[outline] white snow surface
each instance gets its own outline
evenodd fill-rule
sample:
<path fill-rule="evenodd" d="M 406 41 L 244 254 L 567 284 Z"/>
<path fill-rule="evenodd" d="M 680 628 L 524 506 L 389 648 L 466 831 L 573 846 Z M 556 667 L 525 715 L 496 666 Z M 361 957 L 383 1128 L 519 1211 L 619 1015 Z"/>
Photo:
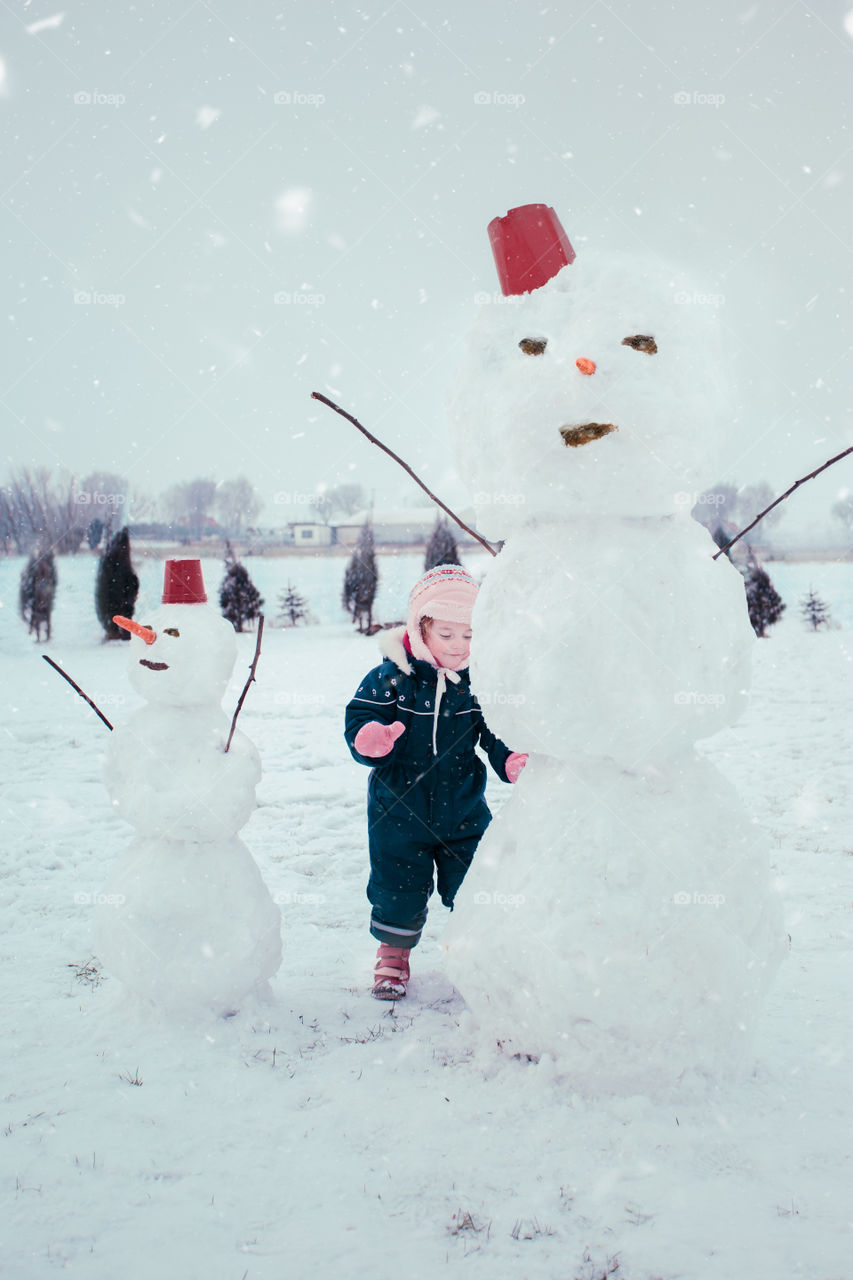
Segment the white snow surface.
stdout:
<path fill-rule="evenodd" d="M 445 910 L 436 905 L 414 958 L 410 995 L 398 1007 L 382 1007 L 367 994 L 374 944 L 367 933 L 365 771 L 352 763 L 341 736 L 343 706 L 376 658 L 375 645 L 336 621 L 300 631 L 266 630 L 258 676 L 240 720 L 264 762 L 257 807 L 243 833 L 285 917 L 283 962 L 267 1002 L 244 1004 L 235 1016 L 157 1014 L 128 999 L 93 960 L 93 918 L 98 896 L 133 833 L 114 811 L 100 776 L 108 731 L 39 657 L 44 648 L 120 723 L 138 701 L 127 680 L 125 644 L 99 645 L 90 600 L 94 561 L 61 559 L 53 643 L 36 647 L 15 613 L 21 559 L 0 562 L 0 666 L 3 676 L 3 962 L 2 1274 L 36 1280 L 65 1271 L 90 1278 L 268 1280 L 299 1276 L 519 1277 L 524 1280 L 673 1279 L 842 1280 L 850 1275 L 850 1067 L 853 1033 L 850 1005 L 853 800 L 849 784 L 853 714 L 853 566 L 769 565 L 789 612 L 756 651 L 752 698 L 741 720 L 702 746 L 771 837 L 773 871 L 792 948 L 769 993 L 755 1039 L 753 1072 L 678 1102 L 584 1093 L 549 1060 L 515 1061 L 480 1040 L 441 963 Z M 795 601 L 811 585 L 828 600 L 842 629 L 812 635 L 802 629 Z M 255 637 L 245 634 L 224 706 L 234 706 L 251 660 Z M 252 575 L 263 591 L 295 570 L 255 561 Z M 716 907 L 698 897 L 679 906 L 690 923 Z M 331 598 L 339 591 L 342 561 L 322 562 Z M 496 812 L 511 792 L 495 781 L 488 794 Z"/>

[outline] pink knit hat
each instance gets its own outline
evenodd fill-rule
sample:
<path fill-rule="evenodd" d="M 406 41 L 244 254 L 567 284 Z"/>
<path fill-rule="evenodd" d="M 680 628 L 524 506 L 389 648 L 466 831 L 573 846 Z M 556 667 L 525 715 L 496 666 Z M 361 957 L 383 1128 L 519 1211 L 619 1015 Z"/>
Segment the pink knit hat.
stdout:
<path fill-rule="evenodd" d="M 439 565 L 427 571 L 410 591 L 407 630 L 410 648 L 414 657 L 427 661 L 435 665 L 435 660 L 421 637 L 420 622 L 425 617 L 470 625 L 478 588 L 477 584 L 468 572 L 461 565 Z"/>

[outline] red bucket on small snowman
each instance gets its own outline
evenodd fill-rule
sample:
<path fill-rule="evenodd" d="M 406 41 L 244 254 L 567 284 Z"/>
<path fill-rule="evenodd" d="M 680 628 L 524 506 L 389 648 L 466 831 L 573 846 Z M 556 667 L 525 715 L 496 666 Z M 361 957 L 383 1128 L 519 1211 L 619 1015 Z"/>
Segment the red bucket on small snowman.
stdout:
<path fill-rule="evenodd" d="M 202 573 L 201 563 L 200 559 L 188 559 L 180 560 L 175 559 L 165 561 L 164 584 L 162 602 L 165 605 L 206 603 L 208 598 L 206 594 Z"/>
<path fill-rule="evenodd" d="M 553 208 L 544 204 L 536 203 L 510 209 L 504 217 L 496 217 L 489 223 L 488 232 L 503 294 L 507 296 L 523 294 L 541 287 L 564 267 L 574 261 L 576 254 L 560 221 Z"/>

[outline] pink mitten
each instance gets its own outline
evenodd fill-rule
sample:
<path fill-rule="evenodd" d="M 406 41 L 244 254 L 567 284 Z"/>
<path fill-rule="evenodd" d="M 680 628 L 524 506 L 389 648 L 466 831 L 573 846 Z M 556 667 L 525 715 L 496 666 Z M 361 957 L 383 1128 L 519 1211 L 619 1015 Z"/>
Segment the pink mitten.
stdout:
<path fill-rule="evenodd" d="M 395 741 L 405 731 L 405 727 L 399 722 L 395 722 L 389 725 L 376 721 L 366 723 L 360 728 L 354 740 L 354 745 L 357 751 L 363 755 L 376 758 L 386 756 L 392 749 Z"/>
<path fill-rule="evenodd" d="M 528 754 L 514 752 L 509 755 L 506 761 L 505 770 L 508 778 L 511 783 L 515 783 L 526 764 L 528 759 Z"/>

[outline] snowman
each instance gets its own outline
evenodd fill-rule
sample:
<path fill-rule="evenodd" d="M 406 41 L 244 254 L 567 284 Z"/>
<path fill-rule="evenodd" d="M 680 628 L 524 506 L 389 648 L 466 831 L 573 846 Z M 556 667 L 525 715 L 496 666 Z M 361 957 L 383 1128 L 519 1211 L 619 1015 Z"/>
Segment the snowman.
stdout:
<path fill-rule="evenodd" d="M 255 806 L 254 790 L 261 773 L 258 751 L 238 730 L 225 753 L 229 722 L 220 705 L 237 655 L 233 627 L 207 604 L 199 560 L 167 560 L 162 605 L 145 626 L 119 616 L 115 621 L 131 633 L 128 668 L 131 685 L 147 702 L 110 736 L 104 778 L 115 809 L 138 833 L 117 861 L 98 903 L 97 949 L 104 966 L 132 992 L 155 1005 L 185 1011 L 208 1008 L 219 1014 L 232 1013 L 251 991 L 262 993 L 281 962 L 280 916 L 250 852 L 236 836 Z"/>
<path fill-rule="evenodd" d="M 493 731 L 531 759 L 479 848 L 445 936 L 449 972 L 485 1036 L 521 1058 L 551 1057 L 581 1092 L 670 1092 L 695 1079 L 722 1079 L 744 1066 L 763 994 L 779 960 L 781 929 L 769 881 L 767 840 L 728 780 L 696 750 L 696 742 L 734 724 L 744 709 L 753 641 L 741 577 L 689 513 L 697 494 L 718 476 L 730 442 L 722 430 L 727 411 L 717 352 L 716 311 L 659 263 L 575 252 L 552 209 L 532 204 L 494 220 L 489 229 L 505 300 L 482 309 L 448 402 L 459 471 L 473 487 L 479 526 L 507 541 L 487 572 L 474 612 L 471 676 Z"/>

